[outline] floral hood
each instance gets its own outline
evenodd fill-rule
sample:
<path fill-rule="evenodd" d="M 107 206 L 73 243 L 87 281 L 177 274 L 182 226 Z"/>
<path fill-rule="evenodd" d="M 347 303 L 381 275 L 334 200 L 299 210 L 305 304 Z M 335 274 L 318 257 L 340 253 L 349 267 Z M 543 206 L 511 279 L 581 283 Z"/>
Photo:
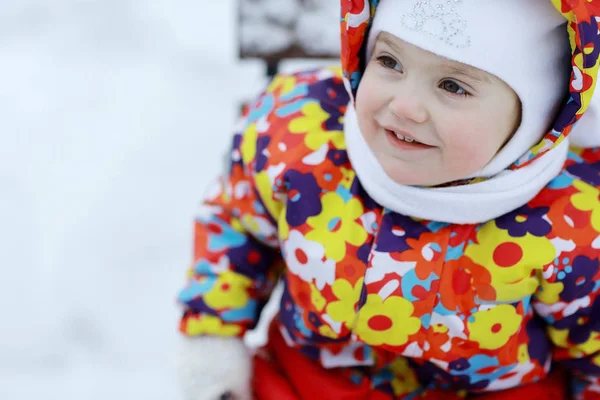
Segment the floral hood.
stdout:
<path fill-rule="evenodd" d="M 529 164 L 562 142 L 570 133 L 589 106 L 596 85 L 600 58 L 600 0 L 549 0 L 566 19 L 572 52 L 572 71 L 569 89 L 569 97 L 558 114 L 552 128 L 537 145 L 512 165 L 510 169 L 517 169 Z M 380 0 L 342 0 L 341 39 L 341 62 L 347 87 L 349 88 L 351 97 L 355 96 L 363 71 L 365 63 L 364 57 L 367 35 Z"/>

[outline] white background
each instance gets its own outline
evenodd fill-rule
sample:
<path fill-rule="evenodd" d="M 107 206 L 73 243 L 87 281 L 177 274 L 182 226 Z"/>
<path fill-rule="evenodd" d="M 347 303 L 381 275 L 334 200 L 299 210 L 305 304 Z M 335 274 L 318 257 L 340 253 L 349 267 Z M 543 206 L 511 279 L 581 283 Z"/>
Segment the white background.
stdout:
<path fill-rule="evenodd" d="M 220 172 L 240 102 L 264 87 L 263 66 L 258 62 L 238 62 L 236 1 L 229 0 L 1 0 L 0 9 L 0 400 L 179 399 L 171 365 L 180 312 L 175 301 L 191 257 L 193 214 L 207 184 Z M 305 67 L 295 62 L 289 69 Z"/>
<path fill-rule="evenodd" d="M 178 399 L 169 359 L 176 336 L 179 313 L 175 300 L 190 259 L 193 212 L 208 182 L 221 170 L 221 153 L 227 148 L 240 97 L 263 86 L 261 65 L 238 65 L 234 1 L 197 0 L 1 0 L 0 7 L 0 399 L 7 400 L 39 399 Z"/>

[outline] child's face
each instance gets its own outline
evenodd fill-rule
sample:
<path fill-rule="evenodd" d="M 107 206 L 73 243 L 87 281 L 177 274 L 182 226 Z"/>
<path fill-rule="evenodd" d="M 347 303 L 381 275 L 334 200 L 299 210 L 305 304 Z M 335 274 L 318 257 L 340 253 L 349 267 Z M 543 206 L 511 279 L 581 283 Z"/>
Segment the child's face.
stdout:
<path fill-rule="evenodd" d="M 385 171 L 394 181 L 407 185 L 432 186 L 464 178 L 482 169 L 508 140 L 520 124 L 520 102 L 516 93 L 505 83 L 496 77 L 478 69 L 441 57 L 401 40 L 391 34 L 383 33 L 378 36 L 373 53 L 359 86 L 356 101 L 357 119 L 363 136 Z M 401 140 L 395 135 L 400 135 L 408 140 Z"/>

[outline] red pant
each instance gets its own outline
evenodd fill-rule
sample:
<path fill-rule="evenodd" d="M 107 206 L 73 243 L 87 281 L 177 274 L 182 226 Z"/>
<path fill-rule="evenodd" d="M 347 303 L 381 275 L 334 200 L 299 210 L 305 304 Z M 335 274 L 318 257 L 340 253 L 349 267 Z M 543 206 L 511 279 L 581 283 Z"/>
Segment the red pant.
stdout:
<path fill-rule="evenodd" d="M 254 382 L 255 400 L 393 400 L 387 395 L 371 389 L 369 382 L 365 381 L 362 385 L 358 386 L 340 375 L 336 370 L 327 370 L 303 355 L 298 351 L 288 347 L 277 329 L 272 325 L 269 334 L 269 342 L 265 350 L 267 357 L 255 356 L 254 374 Z M 507 399 L 516 400 L 524 399 L 529 400 L 545 399 L 556 400 L 566 399 L 565 393 L 566 383 L 564 375 L 560 373 L 554 373 L 543 381 L 508 390 L 469 397 L 470 399 L 491 400 Z M 443 400 L 456 400 L 461 399 L 458 395 L 448 392 L 428 392 L 426 399 Z"/>

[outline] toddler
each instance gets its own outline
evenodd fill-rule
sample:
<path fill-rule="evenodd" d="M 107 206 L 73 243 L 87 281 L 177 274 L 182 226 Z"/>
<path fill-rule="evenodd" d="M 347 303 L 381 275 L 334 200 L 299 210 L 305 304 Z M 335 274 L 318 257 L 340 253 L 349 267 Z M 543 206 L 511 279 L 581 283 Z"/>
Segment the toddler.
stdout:
<path fill-rule="evenodd" d="M 207 195 L 196 220 L 194 255 L 187 286 L 179 293 L 184 312 L 180 327 L 184 337 L 180 357 L 180 373 L 187 400 L 206 400 L 268 398 L 280 387 L 290 399 L 381 399 L 513 397 L 589 399 L 600 395 L 600 266 L 600 155 L 596 148 L 570 148 L 568 136 L 589 105 L 598 72 L 600 1 L 594 0 L 409 0 L 342 1 L 342 70 L 329 68 L 276 77 L 263 94 L 246 109 L 233 141 L 230 168 Z M 270 328 L 268 344 L 253 361 L 241 339 L 256 323 L 278 280 L 284 285 L 279 311 Z M 522 391 L 540 387 L 542 395 Z"/>

